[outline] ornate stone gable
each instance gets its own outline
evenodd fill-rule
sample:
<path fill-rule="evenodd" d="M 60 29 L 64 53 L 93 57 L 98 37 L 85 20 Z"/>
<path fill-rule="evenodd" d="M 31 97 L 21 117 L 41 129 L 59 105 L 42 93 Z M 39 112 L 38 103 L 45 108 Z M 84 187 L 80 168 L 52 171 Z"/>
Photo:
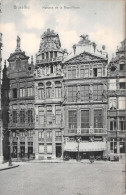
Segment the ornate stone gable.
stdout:
<path fill-rule="evenodd" d="M 9 59 L 8 57 L 8 62 L 11 62 L 16 60 L 17 59 L 23 60 L 27 60 L 30 58 L 24 54 L 26 53 L 24 52 L 16 52 L 12 54 L 11 53 Z"/>
<path fill-rule="evenodd" d="M 96 61 L 104 61 L 102 60 L 106 61 L 108 59 L 105 59 L 105 58 L 94 55 L 87 52 L 84 52 L 80 54 L 71 58 L 71 59 L 65 61 L 65 63 L 76 63 L 81 62 Z"/>
<path fill-rule="evenodd" d="M 59 35 L 54 32 L 53 30 L 47 29 L 47 31 L 42 34 L 41 39 L 39 51 L 40 53 L 43 52 L 49 51 L 58 50 L 61 48 L 61 44 L 60 42 Z"/>

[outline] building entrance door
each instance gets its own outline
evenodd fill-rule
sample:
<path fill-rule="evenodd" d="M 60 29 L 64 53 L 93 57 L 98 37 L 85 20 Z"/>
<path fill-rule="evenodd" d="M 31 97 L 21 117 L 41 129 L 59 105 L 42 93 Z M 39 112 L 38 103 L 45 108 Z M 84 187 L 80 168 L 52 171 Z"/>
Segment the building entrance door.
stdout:
<path fill-rule="evenodd" d="M 28 158 L 32 157 L 33 153 L 33 147 L 28 147 Z"/>
<path fill-rule="evenodd" d="M 61 143 L 56 143 L 56 157 L 59 158 L 60 158 L 62 154 Z"/>
<path fill-rule="evenodd" d="M 20 148 L 21 158 L 25 157 L 25 146 L 21 146 Z"/>

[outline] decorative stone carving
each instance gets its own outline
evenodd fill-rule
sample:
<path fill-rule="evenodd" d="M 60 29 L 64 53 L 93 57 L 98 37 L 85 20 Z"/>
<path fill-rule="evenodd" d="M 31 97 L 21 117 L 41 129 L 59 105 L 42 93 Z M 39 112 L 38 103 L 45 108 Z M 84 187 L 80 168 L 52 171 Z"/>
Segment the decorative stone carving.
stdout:
<path fill-rule="evenodd" d="M 56 70 L 56 75 L 61 75 L 62 71 L 61 69 L 61 65 L 57 65 Z"/>
<path fill-rule="evenodd" d="M 47 29 L 47 31 L 43 33 L 44 34 L 40 37 L 42 38 L 40 45 L 39 52 L 42 52 L 54 50 L 59 50 L 61 46 L 60 40 L 58 34 L 54 33 L 54 31 L 49 29 Z"/>

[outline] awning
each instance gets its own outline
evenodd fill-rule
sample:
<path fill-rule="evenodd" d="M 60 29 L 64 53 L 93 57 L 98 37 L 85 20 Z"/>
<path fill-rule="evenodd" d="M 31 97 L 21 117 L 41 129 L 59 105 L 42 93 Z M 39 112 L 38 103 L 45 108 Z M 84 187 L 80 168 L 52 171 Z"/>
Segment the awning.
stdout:
<path fill-rule="evenodd" d="M 100 142 L 80 142 L 79 145 L 79 150 L 80 152 L 93 151 L 102 151 L 106 150 L 106 142 L 102 142 L 98 141 Z M 66 142 L 65 146 L 64 147 L 64 151 L 77 152 L 78 150 L 78 143 L 76 142 Z"/>

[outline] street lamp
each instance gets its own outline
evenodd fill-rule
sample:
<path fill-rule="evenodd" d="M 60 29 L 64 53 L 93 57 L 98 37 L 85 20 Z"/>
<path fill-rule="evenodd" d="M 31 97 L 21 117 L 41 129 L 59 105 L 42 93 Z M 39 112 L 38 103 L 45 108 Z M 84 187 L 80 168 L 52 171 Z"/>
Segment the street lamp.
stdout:
<path fill-rule="evenodd" d="M 11 154 L 12 142 L 12 131 L 10 130 L 8 130 L 9 134 L 9 138 L 10 146 L 10 151 L 9 162 L 9 166 L 12 166 L 12 158 Z"/>
<path fill-rule="evenodd" d="M 80 161 L 80 155 L 79 146 L 81 141 L 81 137 L 79 136 L 78 138 L 77 134 L 75 137 L 76 141 L 78 144 L 78 150 L 77 161 Z"/>

